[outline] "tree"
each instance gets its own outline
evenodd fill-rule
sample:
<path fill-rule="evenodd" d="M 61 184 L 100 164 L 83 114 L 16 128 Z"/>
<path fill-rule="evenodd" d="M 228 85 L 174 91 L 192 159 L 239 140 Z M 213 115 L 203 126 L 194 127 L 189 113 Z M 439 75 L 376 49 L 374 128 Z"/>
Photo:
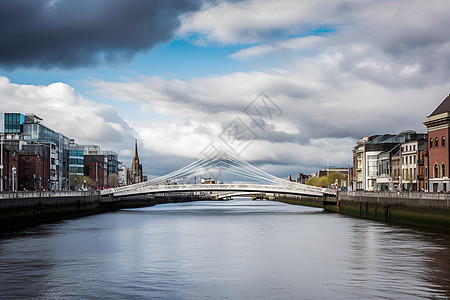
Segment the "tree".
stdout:
<path fill-rule="evenodd" d="M 114 174 L 109 174 L 108 177 L 108 187 L 117 187 L 119 184 L 119 180 L 117 174 L 112 173 Z"/>
<path fill-rule="evenodd" d="M 317 186 L 318 180 L 319 182 L 319 177 L 312 177 L 310 178 L 306 181 L 307 186 L 308 185 L 315 186 Z"/>
<path fill-rule="evenodd" d="M 70 189 L 71 189 L 75 190 L 81 188 L 81 187 L 83 183 L 83 175 L 70 175 Z"/>
<path fill-rule="evenodd" d="M 83 176 L 82 181 L 83 181 L 82 184 L 84 184 L 85 188 L 95 188 L 96 186 L 96 182 L 88 176 Z"/>
<path fill-rule="evenodd" d="M 336 171 L 329 173 L 329 185 L 335 184 L 337 179 L 337 187 L 340 187 L 341 185 L 341 181 L 345 179 L 345 176 L 341 173 Z"/>

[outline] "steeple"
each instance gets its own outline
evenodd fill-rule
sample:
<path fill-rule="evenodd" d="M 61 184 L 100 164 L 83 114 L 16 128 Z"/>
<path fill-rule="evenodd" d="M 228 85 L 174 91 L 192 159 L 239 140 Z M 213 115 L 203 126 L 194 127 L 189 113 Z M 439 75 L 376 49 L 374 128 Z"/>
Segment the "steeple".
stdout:
<path fill-rule="evenodd" d="M 139 161 L 138 151 L 137 144 L 137 139 L 135 139 L 135 144 L 134 155 L 132 161 L 131 166 L 128 170 L 128 182 L 131 183 L 138 183 L 143 181 L 143 178 L 142 165 Z"/>
<path fill-rule="evenodd" d="M 135 146 L 133 160 L 134 162 L 137 158 L 137 161 L 139 161 L 138 152 L 137 144 L 137 140 L 135 137 Z"/>

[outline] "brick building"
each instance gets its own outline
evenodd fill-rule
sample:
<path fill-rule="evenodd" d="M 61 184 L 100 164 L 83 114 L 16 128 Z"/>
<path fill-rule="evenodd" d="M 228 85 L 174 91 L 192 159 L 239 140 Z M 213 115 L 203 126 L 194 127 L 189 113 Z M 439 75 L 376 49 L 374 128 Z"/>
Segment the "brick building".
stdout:
<path fill-rule="evenodd" d="M 425 125 L 426 125 L 428 133 L 428 190 L 435 192 L 445 192 L 449 190 L 450 186 L 450 182 L 448 173 L 449 161 L 449 148 L 448 144 L 450 123 L 450 94 L 426 119 Z"/>
<path fill-rule="evenodd" d="M 39 191 L 48 189 L 50 174 L 50 149 L 48 145 L 38 144 L 32 144 L 30 145 L 23 145 L 21 150 L 18 153 L 18 170 L 17 174 L 18 182 L 18 190 L 35 190 Z"/>
<path fill-rule="evenodd" d="M 90 177 L 96 184 L 96 188 L 102 188 L 106 186 L 107 170 L 107 161 L 105 155 L 84 155 L 84 176 Z"/>

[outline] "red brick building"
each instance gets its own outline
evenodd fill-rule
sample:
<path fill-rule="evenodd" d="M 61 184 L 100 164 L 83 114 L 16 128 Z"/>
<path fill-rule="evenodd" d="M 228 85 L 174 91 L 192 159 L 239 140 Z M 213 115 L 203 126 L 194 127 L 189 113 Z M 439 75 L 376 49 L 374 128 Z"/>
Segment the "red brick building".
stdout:
<path fill-rule="evenodd" d="M 21 150 L 18 153 L 18 170 L 17 174 L 18 184 L 18 190 L 46 190 L 50 187 L 47 186 L 50 176 L 50 149 L 48 145 L 38 144 L 32 144 L 30 145 L 23 145 Z"/>
<path fill-rule="evenodd" d="M 18 153 L 16 147 L 10 144 L 3 146 L 3 173 L 2 171 L 3 177 L 1 181 L 3 184 L 3 191 L 13 191 L 13 182 L 14 184 L 14 190 L 17 190 L 17 180 L 18 158 Z M 15 175 L 13 172 L 13 167 L 16 171 Z M 13 175 L 15 176 L 13 181 Z"/>
<path fill-rule="evenodd" d="M 425 124 L 427 128 L 428 134 L 428 190 L 434 192 L 445 192 L 450 189 L 449 170 L 449 159 L 450 155 L 449 148 L 450 112 L 450 94 L 427 118 Z"/>
<path fill-rule="evenodd" d="M 107 161 L 104 155 L 84 155 L 84 175 L 89 177 L 96 182 L 96 188 L 102 188 L 106 186 L 107 170 Z"/>

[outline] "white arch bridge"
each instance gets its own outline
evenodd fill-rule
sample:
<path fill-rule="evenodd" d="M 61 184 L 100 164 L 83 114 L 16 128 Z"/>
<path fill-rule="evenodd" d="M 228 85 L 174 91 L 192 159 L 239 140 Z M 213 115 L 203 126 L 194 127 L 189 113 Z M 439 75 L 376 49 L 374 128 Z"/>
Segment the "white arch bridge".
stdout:
<path fill-rule="evenodd" d="M 230 197 L 234 195 L 250 195 L 281 194 L 322 197 L 327 195 L 331 196 L 336 194 L 334 190 L 297 183 L 276 177 L 257 168 L 242 159 L 238 158 L 224 148 L 218 148 L 210 155 L 200 159 L 178 170 L 161 177 L 148 181 L 116 188 L 107 189 L 100 192 L 102 196 L 111 196 L 115 198 L 129 196 L 149 194 L 166 194 L 170 193 L 185 194 L 206 193 L 210 194 L 217 193 L 219 198 Z M 239 179 L 244 181 L 225 183 L 218 181 L 212 184 L 197 183 L 198 180 L 206 175 L 216 178 L 220 177 L 234 180 Z"/>

